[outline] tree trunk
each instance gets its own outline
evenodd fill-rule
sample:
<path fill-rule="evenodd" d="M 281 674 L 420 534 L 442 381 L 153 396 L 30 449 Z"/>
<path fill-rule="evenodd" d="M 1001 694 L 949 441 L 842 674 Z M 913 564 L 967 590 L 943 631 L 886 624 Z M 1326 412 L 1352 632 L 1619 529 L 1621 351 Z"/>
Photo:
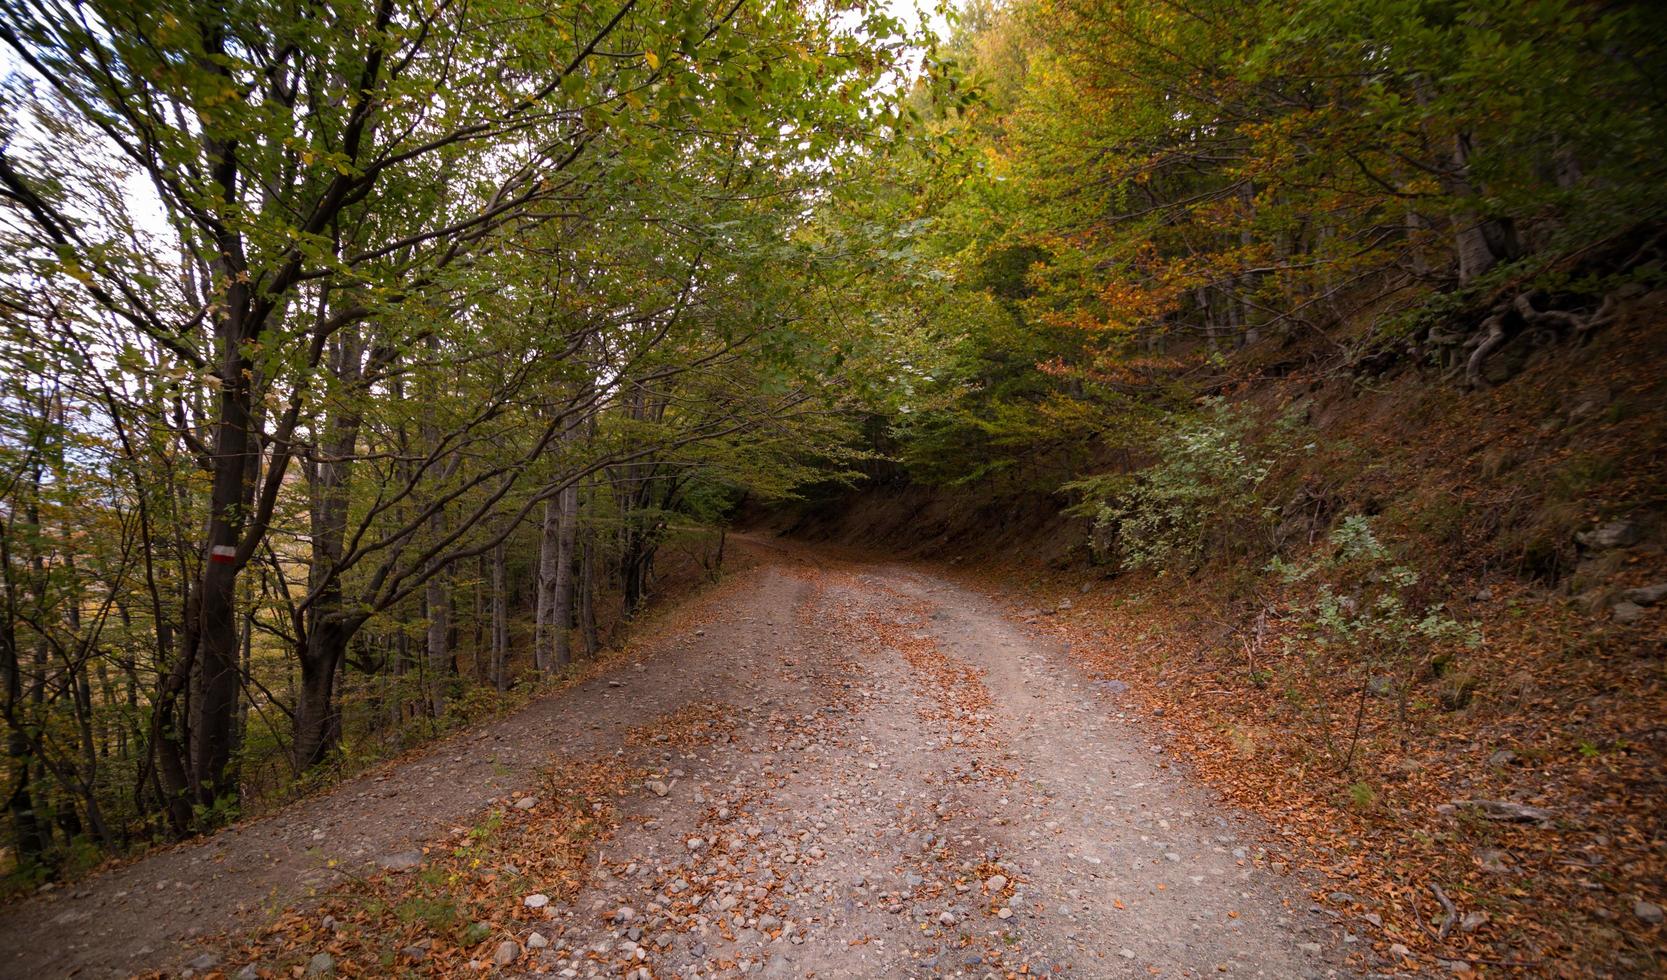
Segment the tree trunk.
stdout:
<path fill-rule="evenodd" d="M 235 784 L 241 784 L 241 759 L 246 742 L 248 719 L 251 703 L 246 690 L 247 680 L 252 675 L 252 639 L 256 620 L 252 594 L 245 594 L 246 607 L 243 613 L 239 630 L 239 668 L 240 690 L 233 722 L 231 752 L 232 764 L 227 777 Z"/>
<path fill-rule="evenodd" d="M 12 717 L 7 740 L 7 759 L 12 792 L 7 801 L 18 865 L 26 866 L 38 860 L 44 853 L 49 843 L 37 817 L 30 777 L 30 750 L 27 736 L 18 723 L 21 719 L 15 715 L 22 710 L 22 676 L 13 624 L 8 618 L 0 635 L 0 667 L 5 671 L 6 704 Z"/>
<path fill-rule="evenodd" d="M 351 460 L 357 444 L 363 413 L 351 406 L 327 422 L 328 436 L 321 460 L 306 469 L 310 490 L 311 558 L 308 571 L 309 601 L 293 622 L 301 679 L 296 700 L 296 728 L 291 757 L 298 773 L 322 762 L 338 744 L 341 724 L 339 711 L 334 702 L 334 683 L 353 633 L 364 621 L 363 617 L 346 615 L 342 585 L 337 572 L 345 551 L 350 499 Z M 332 354 L 331 369 L 347 390 L 357 391 L 362 379 L 361 348 L 355 332 L 347 331 Z"/>
<path fill-rule="evenodd" d="M 397 730 L 403 723 L 405 719 L 404 679 L 409 672 L 412 664 L 411 637 L 407 618 L 401 613 L 399 629 L 394 638 L 393 647 L 393 675 L 395 679 L 392 695 L 389 700 L 392 727 Z"/>
<path fill-rule="evenodd" d="M 195 668 L 189 755 L 194 800 L 207 807 L 234 791 L 226 780 L 239 690 L 238 635 L 235 612 L 238 574 L 241 567 L 240 538 L 254 493 L 251 477 L 252 365 L 247 354 L 249 337 L 245 332 L 248 286 L 236 282 L 228 284 L 228 313 L 217 320 L 216 331 L 221 355 L 217 418 L 213 449 L 213 477 L 209 506 L 209 520 L 195 600 L 195 615 L 188 620 L 185 640 L 187 656 Z"/>
<path fill-rule="evenodd" d="M 541 530 L 535 614 L 534 647 L 534 661 L 536 669 L 547 674 L 555 668 L 555 634 L 564 621 L 557 613 L 557 590 L 561 553 L 561 504 L 558 497 L 545 501 Z"/>
<path fill-rule="evenodd" d="M 364 618 L 337 613 L 326 617 L 311 617 L 302 647 L 297 651 L 300 673 L 292 746 L 292 761 L 297 772 L 302 772 L 324 761 L 339 744 L 341 733 L 341 711 L 334 697 L 334 682 L 340 671 L 349 642 Z"/>
<path fill-rule="evenodd" d="M 430 709 L 432 717 L 439 718 L 445 714 L 450 661 L 449 636 L 449 600 L 444 575 L 436 574 L 425 584 L 425 596 L 428 608 L 427 649 L 427 664 L 430 677 Z"/>
<path fill-rule="evenodd" d="M 599 644 L 595 612 L 596 568 L 596 536 L 593 528 L 583 536 L 580 552 L 580 592 L 578 616 L 579 626 L 586 658 L 594 658 L 598 652 Z M 590 493 L 591 507 L 595 506 L 595 491 L 593 486 Z"/>
<path fill-rule="evenodd" d="M 43 855 L 50 844 L 49 829 L 42 826 L 35 809 L 36 795 L 31 784 L 31 744 L 25 727 L 27 710 L 24 704 L 23 668 L 15 612 L 22 604 L 18 583 L 10 573 L 14 557 L 10 550 L 10 538 L 0 532 L 0 560 L 6 573 L 3 579 L 5 590 L 0 611 L 5 616 L 0 622 L 0 668 L 5 674 L 5 706 L 8 725 L 7 760 L 12 792 L 7 801 L 7 809 L 11 819 L 17 864 L 21 866 L 33 863 Z M 39 521 L 32 502 L 25 518 L 32 526 Z M 42 473 L 38 465 L 34 471 L 32 485 L 38 489 Z M 40 582 L 37 578 L 30 584 L 40 589 Z"/>
<path fill-rule="evenodd" d="M 506 586 L 506 547 L 501 541 L 492 553 L 491 573 L 491 679 L 500 695 L 508 690 L 508 648 L 509 644 L 508 609 L 508 598 Z"/>
<path fill-rule="evenodd" d="M 1515 260 L 1524 254 L 1511 219 L 1502 217 L 1486 217 L 1471 209 L 1462 209 L 1454 215 L 1455 246 L 1458 262 L 1460 284 L 1464 285 L 1489 271 L 1501 262 Z M 1446 180 L 1446 191 L 1458 199 L 1475 199 L 1479 192 L 1470 182 L 1469 162 L 1474 149 L 1472 141 L 1468 134 L 1459 134 L 1454 140 L 1450 175 Z"/>
<path fill-rule="evenodd" d="M 553 587 L 554 619 L 551 670 L 559 670 L 571 662 L 571 634 L 574 600 L 574 574 L 576 555 L 578 503 L 578 487 L 572 483 L 557 495 L 560 526 L 558 535 L 557 562 Z"/>
<path fill-rule="evenodd" d="M 622 604 L 621 619 L 628 620 L 633 619 L 645 596 L 644 579 L 644 558 L 641 541 L 641 535 L 633 529 L 627 533 L 626 544 L 621 560 L 622 590 Z"/>
<path fill-rule="evenodd" d="M 192 786 L 187 763 L 186 748 L 186 733 L 181 730 L 181 718 L 184 713 L 176 701 L 171 701 L 160 708 L 156 723 L 156 732 L 153 742 L 156 759 L 155 788 L 162 798 L 163 807 L 173 833 L 182 836 L 189 833 L 194 819 Z"/>
<path fill-rule="evenodd" d="M 471 675 L 474 683 L 483 684 L 490 682 L 490 654 L 487 649 L 489 620 L 487 588 L 490 574 L 489 566 L 490 556 L 484 553 L 477 557 L 477 568 L 472 595 Z"/>
<path fill-rule="evenodd" d="M 1201 319 L 1202 332 L 1206 341 L 1212 350 L 1217 347 L 1217 332 L 1209 288 L 1205 286 L 1200 286 L 1195 289 L 1195 304 Z"/>
<path fill-rule="evenodd" d="M 1252 346 L 1260 340 L 1259 332 L 1255 323 L 1255 312 L 1245 297 L 1255 290 L 1259 277 L 1255 274 L 1243 274 L 1232 279 L 1232 315 L 1240 346 Z M 1246 256 L 1251 254 L 1254 241 L 1253 226 L 1256 216 L 1256 197 L 1254 185 L 1248 181 L 1241 190 L 1241 199 L 1244 209 L 1239 239 Z"/>

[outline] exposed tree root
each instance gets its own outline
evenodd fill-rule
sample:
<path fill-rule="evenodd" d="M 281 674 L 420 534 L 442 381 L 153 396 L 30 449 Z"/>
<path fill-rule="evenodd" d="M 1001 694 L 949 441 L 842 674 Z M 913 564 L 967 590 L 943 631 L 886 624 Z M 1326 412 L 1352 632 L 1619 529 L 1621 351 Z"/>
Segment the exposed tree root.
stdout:
<path fill-rule="evenodd" d="M 1467 382 L 1473 387 L 1487 387 L 1483 372 L 1487 359 L 1510 339 L 1511 334 L 1507 332 L 1505 325 L 1506 317 L 1503 312 L 1496 311 L 1484 320 L 1481 331 L 1466 344 L 1475 344 L 1474 349 L 1467 361 L 1465 370 Z"/>
<path fill-rule="evenodd" d="M 1534 332 L 1536 342 L 1548 345 L 1569 338 L 1580 339 L 1614 321 L 1623 290 L 1618 290 L 1604 296 L 1595 310 L 1567 309 L 1540 309 L 1535 306 L 1534 292 L 1522 292 L 1493 306 L 1475 331 L 1467 333 L 1432 327 L 1426 336 L 1426 343 L 1436 350 L 1470 350 L 1463 363 L 1464 381 L 1470 387 L 1479 389 L 1493 386 L 1484 373 L 1489 359 L 1526 330 Z M 1450 355 L 1446 360 L 1451 364 L 1454 359 Z"/>
<path fill-rule="evenodd" d="M 1527 287 L 1533 273 L 1528 271 L 1477 306 L 1434 322 L 1413 346 L 1414 353 L 1433 355 L 1451 377 L 1461 377 L 1467 386 L 1478 389 L 1492 387 L 1487 370 L 1492 358 L 1524 334 L 1535 347 L 1581 340 L 1616 321 L 1621 303 L 1646 291 L 1642 284 L 1632 281 L 1600 295 L 1571 292 L 1552 293 Z M 1667 259 L 1667 229 L 1654 227 L 1615 237 L 1565 257 L 1554 264 L 1568 275 L 1617 276 Z"/>

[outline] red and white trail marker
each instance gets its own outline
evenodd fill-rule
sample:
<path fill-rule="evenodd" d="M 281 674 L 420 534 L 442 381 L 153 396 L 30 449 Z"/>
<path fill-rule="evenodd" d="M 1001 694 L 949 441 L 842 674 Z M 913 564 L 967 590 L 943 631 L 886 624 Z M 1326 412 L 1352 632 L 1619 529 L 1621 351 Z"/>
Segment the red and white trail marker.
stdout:
<path fill-rule="evenodd" d="M 220 545 L 211 547 L 210 558 L 210 562 L 229 564 L 234 562 L 236 553 L 236 547 L 227 545 Z"/>

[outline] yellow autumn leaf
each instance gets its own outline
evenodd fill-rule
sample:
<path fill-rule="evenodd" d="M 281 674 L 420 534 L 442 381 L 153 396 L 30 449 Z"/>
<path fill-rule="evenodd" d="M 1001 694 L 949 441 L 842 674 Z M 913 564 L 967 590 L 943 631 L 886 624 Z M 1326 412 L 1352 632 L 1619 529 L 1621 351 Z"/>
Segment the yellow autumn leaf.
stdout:
<path fill-rule="evenodd" d="M 647 63 L 652 70 L 657 70 L 660 66 L 660 59 L 653 51 L 645 51 L 644 58 Z"/>

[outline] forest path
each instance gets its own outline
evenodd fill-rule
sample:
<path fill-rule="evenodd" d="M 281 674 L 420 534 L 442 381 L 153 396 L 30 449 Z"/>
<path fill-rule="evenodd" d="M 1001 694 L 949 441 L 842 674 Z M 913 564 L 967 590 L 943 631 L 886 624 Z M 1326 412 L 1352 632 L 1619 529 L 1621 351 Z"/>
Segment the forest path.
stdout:
<path fill-rule="evenodd" d="M 332 883 L 331 860 L 353 869 L 398 858 L 476 818 L 488 802 L 531 787 L 557 751 L 567 759 L 634 753 L 631 731 L 682 708 L 714 709 L 733 723 L 732 735 L 705 747 L 650 746 L 664 797 L 640 787 L 619 803 L 619 827 L 589 863 L 594 872 L 571 903 L 554 902 L 512 942 L 517 955 L 501 974 L 712 976 L 834 977 L 1255 975 L 1291 978 L 1342 972 L 1341 940 L 1291 882 L 1256 866 L 1251 828 L 1189 781 L 1121 710 L 1117 693 L 1080 675 L 1058 648 L 1005 620 L 992 599 L 907 567 L 840 562 L 800 549 L 748 542 L 762 563 L 725 583 L 614 670 L 273 815 L 0 910 L 0 975 L 21 977 L 121 975 L 190 963 L 198 936 L 252 929 Z"/>

